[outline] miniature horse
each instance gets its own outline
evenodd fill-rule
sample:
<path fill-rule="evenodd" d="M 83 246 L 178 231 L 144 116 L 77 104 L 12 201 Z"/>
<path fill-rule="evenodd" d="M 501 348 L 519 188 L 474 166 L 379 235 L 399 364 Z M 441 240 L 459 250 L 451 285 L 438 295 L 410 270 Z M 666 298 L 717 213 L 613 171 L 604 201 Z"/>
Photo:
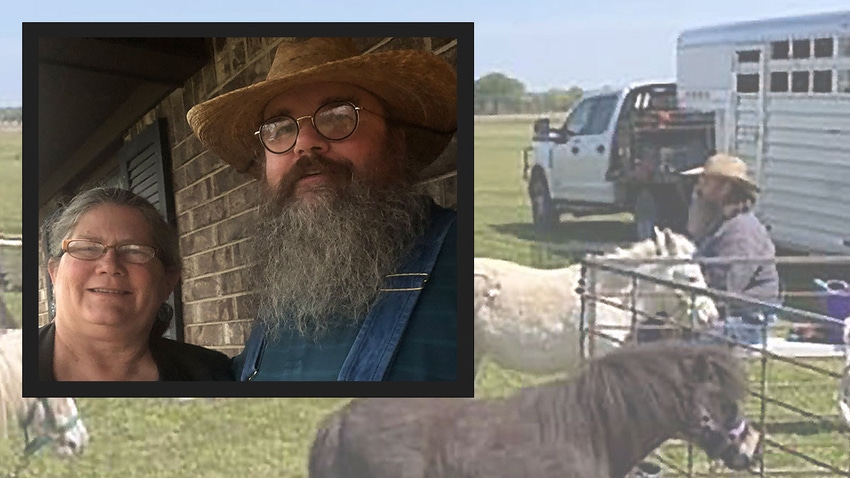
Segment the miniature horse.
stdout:
<path fill-rule="evenodd" d="M 576 379 L 527 388 L 508 398 L 488 399 L 357 399 L 323 421 L 310 453 L 309 474 L 311 478 L 488 478 L 530 476 L 538 478 L 623 477 L 642 459 L 669 438 L 683 438 L 702 448 L 712 458 L 719 458 L 732 470 L 749 469 L 760 454 L 761 438 L 741 414 L 746 385 L 740 363 L 726 347 L 665 342 L 622 348 L 586 363 Z"/>

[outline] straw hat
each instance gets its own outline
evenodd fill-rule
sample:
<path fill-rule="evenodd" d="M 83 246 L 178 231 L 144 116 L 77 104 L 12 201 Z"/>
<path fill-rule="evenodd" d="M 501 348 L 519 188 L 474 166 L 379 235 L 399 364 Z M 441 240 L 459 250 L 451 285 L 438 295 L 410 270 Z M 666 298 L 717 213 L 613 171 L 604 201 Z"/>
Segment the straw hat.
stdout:
<path fill-rule="evenodd" d="M 683 175 L 698 175 L 703 174 L 709 176 L 719 176 L 735 180 L 744 186 L 756 192 L 760 190 L 754 180 L 748 175 L 746 163 L 737 157 L 720 153 L 712 156 L 706 160 L 703 166 L 680 172 Z"/>
<path fill-rule="evenodd" d="M 254 134 L 263 120 L 262 113 L 268 102 L 276 96 L 294 87 L 321 81 L 343 82 L 363 88 L 382 100 L 387 108 L 388 117 L 404 125 L 405 137 L 412 170 L 419 174 L 443 152 L 457 128 L 457 76 L 451 65 L 429 52 L 418 50 L 398 50 L 362 55 L 352 40 L 341 38 L 294 38 L 283 41 L 278 48 L 266 79 L 252 85 L 226 93 L 195 106 L 187 114 L 187 120 L 202 144 L 240 172 L 258 173 L 258 169 L 252 168 L 259 144 Z"/>

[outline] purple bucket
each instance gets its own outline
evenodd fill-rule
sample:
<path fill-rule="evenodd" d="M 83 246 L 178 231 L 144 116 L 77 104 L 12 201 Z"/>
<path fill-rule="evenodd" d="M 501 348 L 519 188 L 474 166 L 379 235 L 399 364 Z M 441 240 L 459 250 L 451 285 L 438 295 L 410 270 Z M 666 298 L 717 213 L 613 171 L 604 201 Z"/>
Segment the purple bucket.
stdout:
<path fill-rule="evenodd" d="M 825 311 L 825 315 L 841 321 L 850 316 L 850 285 L 846 281 L 834 279 L 825 281 L 818 279 L 813 280 L 817 286 L 825 292 L 821 296 L 821 308 Z M 839 344 L 843 343 L 843 322 L 841 323 L 833 323 L 835 330 L 830 329 L 829 343 Z"/>

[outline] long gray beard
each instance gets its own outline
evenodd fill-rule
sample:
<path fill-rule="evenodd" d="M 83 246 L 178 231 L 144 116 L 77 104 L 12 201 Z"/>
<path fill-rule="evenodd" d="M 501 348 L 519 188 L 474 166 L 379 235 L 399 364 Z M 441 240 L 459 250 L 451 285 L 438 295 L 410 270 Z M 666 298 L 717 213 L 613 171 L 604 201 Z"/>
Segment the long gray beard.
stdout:
<path fill-rule="evenodd" d="M 722 217 L 722 209 L 720 206 L 705 200 L 694 191 L 689 209 L 686 229 L 693 241 L 701 240 Z"/>
<path fill-rule="evenodd" d="M 353 181 L 340 195 L 332 189 L 315 191 L 309 200 L 294 201 L 277 197 L 272 192 L 264 203 L 255 241 L 256 270 L 252 276 L 259 301 L 259 320 L 273 336 L 285 328 L 314 339 L 319 338 L 330 326 L 351 325 L 361 321 L 376 299 L 385 276 L 396 270 L 415 241 L 424 231 L 428 219 L 429 203 L 420 195 L 407 186 L 402 189 L 376 191 Z"/>

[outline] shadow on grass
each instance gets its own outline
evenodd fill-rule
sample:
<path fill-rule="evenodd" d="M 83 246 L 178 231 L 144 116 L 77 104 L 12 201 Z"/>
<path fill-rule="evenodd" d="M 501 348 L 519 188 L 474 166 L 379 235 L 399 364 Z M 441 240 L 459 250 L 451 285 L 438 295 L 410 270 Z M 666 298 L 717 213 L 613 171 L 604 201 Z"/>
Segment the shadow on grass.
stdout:
<path fill-rule="evenodd" d="M 635 241 L 634 228 L 633 224 L 624 220 L 603 218 L 590 220 L 586 218 L 578 219 L 565 219 L 545 232 L 538 231 L 532 223 L 510 223 L 493 225 L 489 226 L 497 233 L 514 237 L 518 239 L 536 242 L 550 253 L 574 261 L 579 260 L 588 253 L 594 254 L 611 252 L 616 246 L 624 246 Z"/>
<path fill-rule="evenodd" d="M 769 433 L 774 435 L 783 434 L 803 436 L 807 436 L 818 435 L 826 433 L 840 432 L 847 433 L 848 431 L 847 426 L 837 420 L 829 422 L 823 422 L 805 421 L 801 420 L 799 421 L 777 422 L 767 422 L 766 427 Z"/>
<path fill-rule="evenodd" d="M 578 218 L 565 215 L 560 222 L 545 232 L 539 232 L 531 222 L 496 224 L 488 226 L 496 233 L 532 243 L 529 250 L 530 257 L 528 265 L 535 267 L 547 267 L 565 262 L 574 263 L 581 260 L 585 255 L 611 252 L 617 246 L 624 247 L 636 241 L 634 226 L 629 217 L 623 215 L 591 216 Z M 850 281 L 850 265 L 804 264 L 796 265 L 780 263 L 777 268 L 780 276 L 780 287 L 783 292 L 783 305 L 808 311 L 826 314 L 822 298 L 821 290 L 814 285 L 813 279 L 838 279 Z M 798 252 L 786 250 L 777 250 L 777 257 L 803 255 Z M 798 322 L 804 319 L 792 314 L 781 314 L 783 319 L 789 322 Z"/>

